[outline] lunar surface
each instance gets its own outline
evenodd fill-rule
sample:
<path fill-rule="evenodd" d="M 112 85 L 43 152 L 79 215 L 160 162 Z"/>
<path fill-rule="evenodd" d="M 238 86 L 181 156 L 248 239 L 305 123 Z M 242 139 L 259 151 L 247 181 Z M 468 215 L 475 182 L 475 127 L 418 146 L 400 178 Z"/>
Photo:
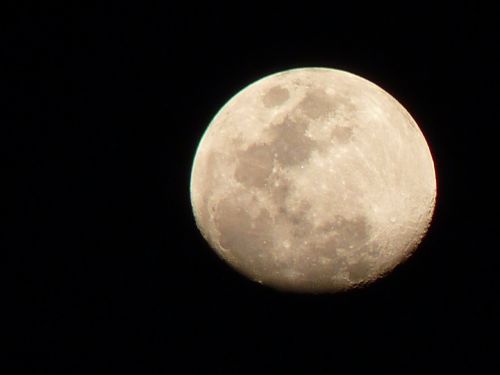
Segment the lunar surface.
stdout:
<path fill-rule="evenodd" d="M 424 136 L 410 114 L 387 92 L 365 79 L 344 71 L 322 68 L 303 68 L 285 71 L 263 78 L 240 91 L 219 111 L 208 127 L 197 148 L 191 175 L 191 200 L 197 227 L 216 253 L 242 274 L 258 282 L 280 290 L 300 292 L 337 292 L 370 283 L 388 272 L 408 257 L 420 243 L 430 224 L 435 204 L 436 184 L 433 160 Z"/>

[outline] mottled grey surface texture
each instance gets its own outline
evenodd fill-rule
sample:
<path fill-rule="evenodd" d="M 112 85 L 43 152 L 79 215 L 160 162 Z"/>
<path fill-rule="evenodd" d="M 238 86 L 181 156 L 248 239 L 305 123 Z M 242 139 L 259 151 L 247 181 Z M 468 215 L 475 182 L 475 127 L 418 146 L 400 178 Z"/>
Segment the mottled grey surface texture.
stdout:
<path fill-rule="evenodd" d="M 420 242 L 431 220 L 436 194 L 436 185 L 433 161 L 426 142 L 416 123 L 402 106 L 387 93 L 367 80 L 343 71 L 319 68 L 306 68 L 287 71 L 267 77 L 247 87 L 230 100 L 213 119 L 198 147 L 193 166 L 191 182 L 191 197 L 195 219 L 202 234 L 216 252 L 244 275 L 254 280 L 279 289 L 302 292 L 335 292 L 368 283 L 385 274 L 410 255 Z"/>

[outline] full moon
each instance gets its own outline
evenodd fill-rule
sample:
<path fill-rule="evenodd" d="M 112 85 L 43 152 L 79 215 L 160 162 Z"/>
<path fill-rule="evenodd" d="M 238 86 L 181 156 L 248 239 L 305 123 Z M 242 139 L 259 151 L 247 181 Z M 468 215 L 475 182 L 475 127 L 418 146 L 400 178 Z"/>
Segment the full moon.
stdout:
<path fill-rule="evenodd" d="M 218 255 L 242 274 L 255 281 L 279 290 L 306 293 L 330 293 L 349 289 L 370 283 L 386 274 L 411 255 L 418 246 L 430 225 L 436 200 L 436 182 L 433 160 L 425 138 L 415 121 L 400 103 L 380 87 L 361 77 L 344 71 L 326 68 L 301 68 L 280 72 L 260 79 L 239 92 L 222 107 L 207 128 L 197 148 L 191 173 L 190 192 L 195 221 L 203 236 Z"/>

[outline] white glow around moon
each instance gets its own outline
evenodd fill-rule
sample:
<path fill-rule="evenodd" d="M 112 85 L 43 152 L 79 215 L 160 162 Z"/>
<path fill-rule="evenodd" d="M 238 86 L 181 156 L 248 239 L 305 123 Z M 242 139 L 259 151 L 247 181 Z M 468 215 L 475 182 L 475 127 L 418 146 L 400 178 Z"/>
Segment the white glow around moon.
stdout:
<path fill-rule="evenodd" d="M 435 205 L 436 185 L 433 161 L 424 136 L 411 116 L 393 97 L 376 85 L 358 76 L 339 70 L 320 68 L 305 68 L 285 71 L 264 78 L 248 86 L 232 98 L 219 112 L 208 127 L 197 149 L 191 176 L 191 199 L 196 222 L 203 236 L 217 253 L 237 270 L 251 279 L 278 289 L 303 292 L 333 292 L 350 288 L 373 281 L 388 272 L 411 254 L 427 231 Z"/>

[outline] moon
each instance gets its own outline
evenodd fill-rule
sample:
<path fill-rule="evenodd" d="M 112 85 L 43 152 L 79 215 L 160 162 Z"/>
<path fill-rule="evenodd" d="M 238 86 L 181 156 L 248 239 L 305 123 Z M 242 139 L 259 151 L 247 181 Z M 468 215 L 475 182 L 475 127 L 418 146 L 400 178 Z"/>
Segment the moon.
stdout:
<path fill-rule="evenodd" d="M 385 275 L 412 254 L 426 233 L 433 215 L 436 197 L 436 182 L 433 158 L 423 134 L 412 117 L 398 101 L 380 87 L 361 77 L 344 71 L 327 68 L 301 68 L 280 72 L 263 78 L 247 86 L 227 102 L 209 124 L 197 148 L 191 172 L 190 193 L 195 222 L 203 236 L 217 254 L 235 269 L 250 279 L 278 290 L 305 293 L 332 293 L 366 285 Z"/>

